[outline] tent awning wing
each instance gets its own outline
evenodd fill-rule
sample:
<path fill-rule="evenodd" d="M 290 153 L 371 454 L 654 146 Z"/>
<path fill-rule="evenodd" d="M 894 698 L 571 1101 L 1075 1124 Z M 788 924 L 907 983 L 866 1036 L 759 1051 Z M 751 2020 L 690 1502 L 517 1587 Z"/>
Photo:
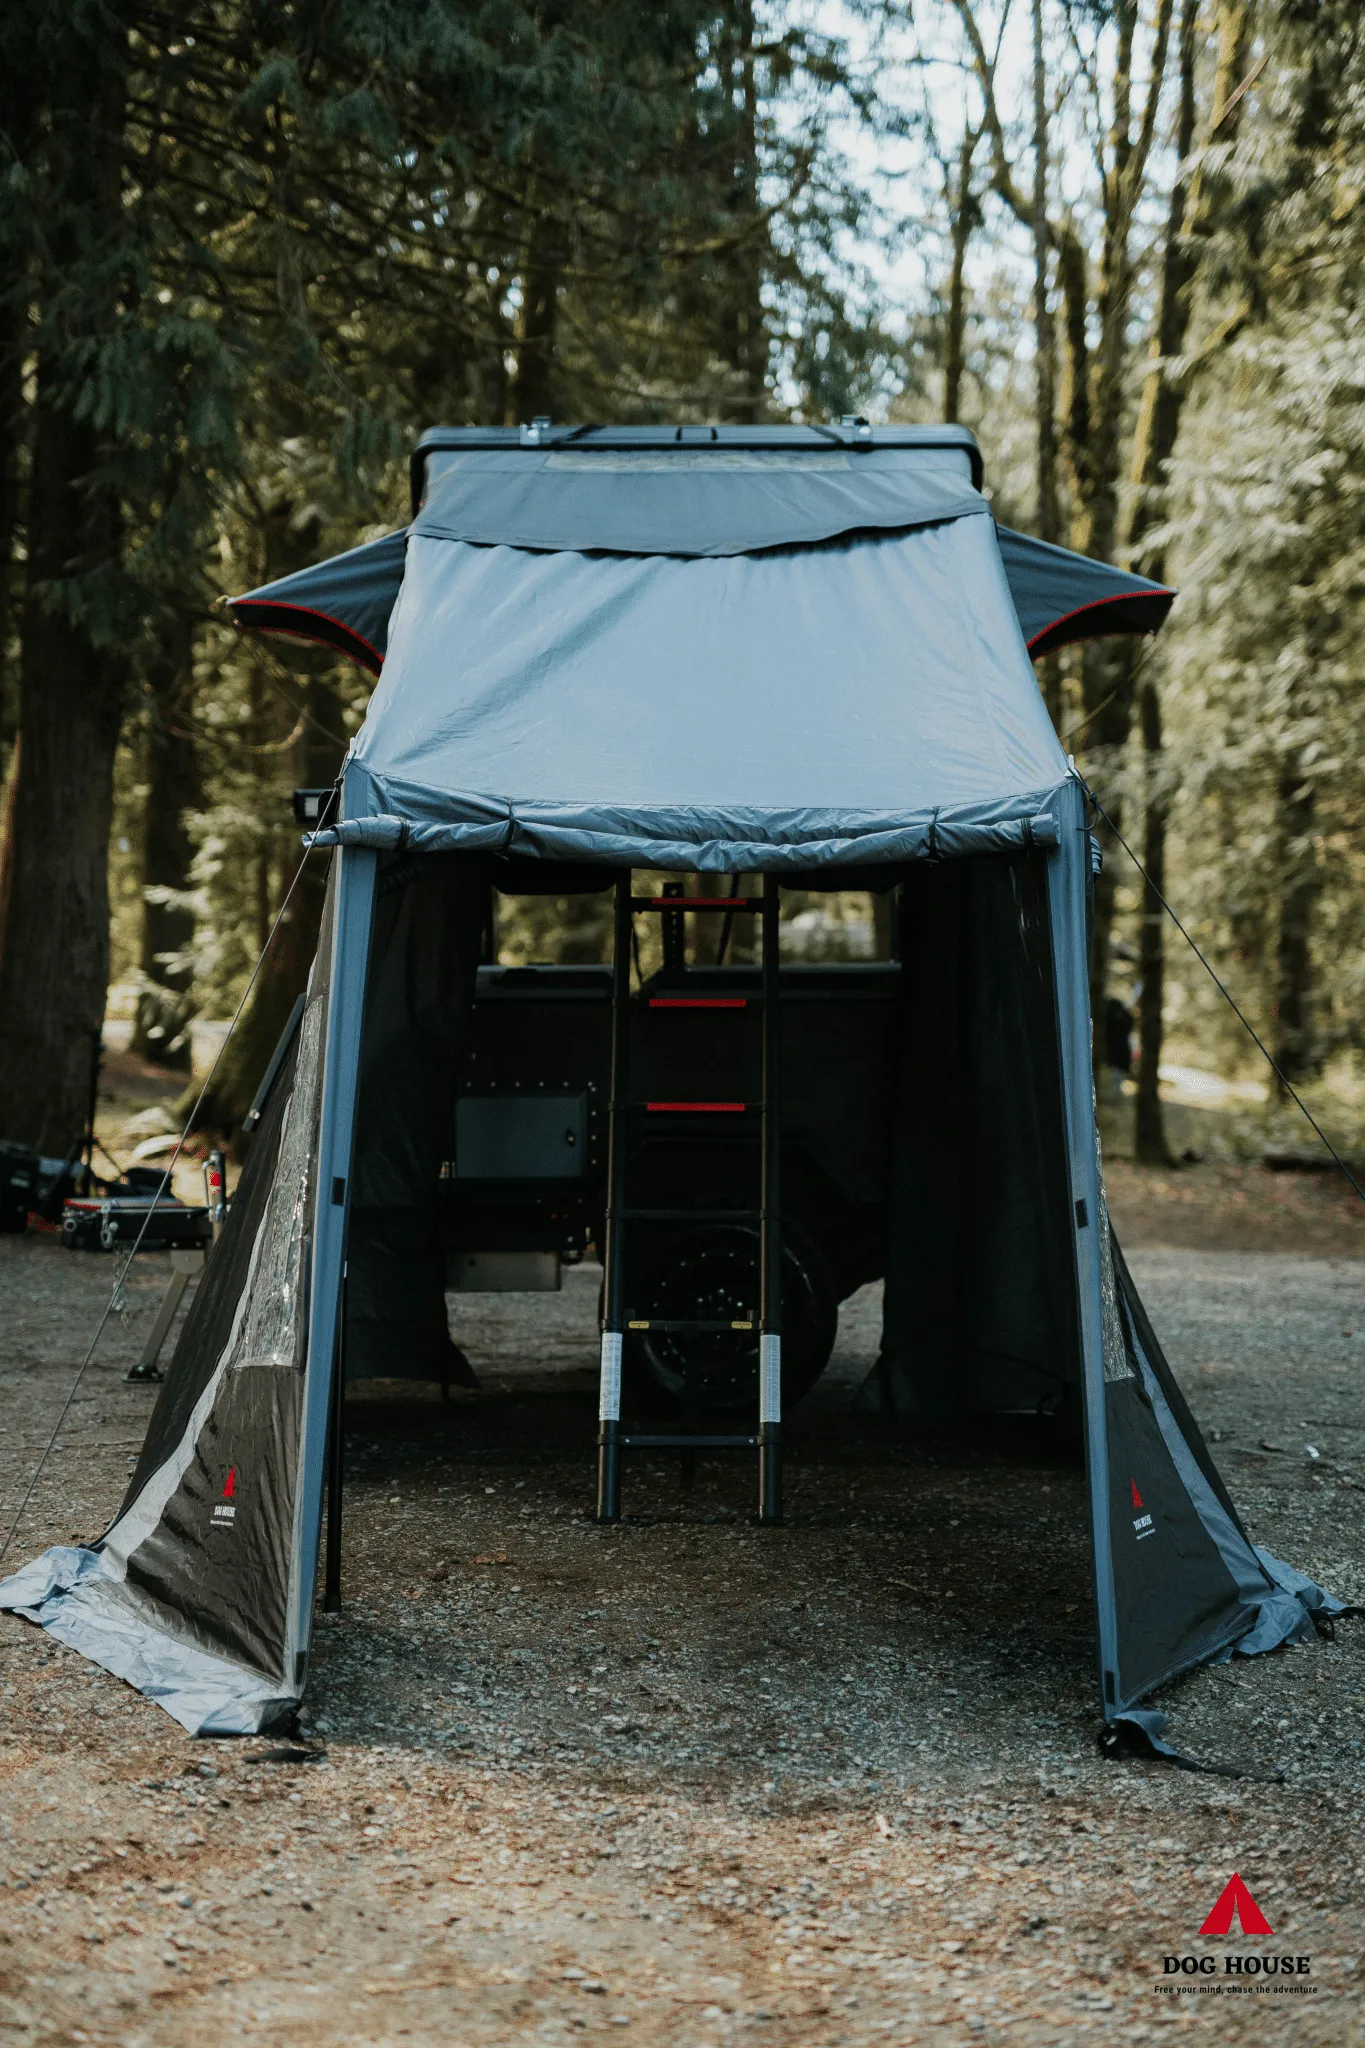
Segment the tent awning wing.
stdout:
<path fill-rule="evenodd" d="M 249 630 L 273 632 L 324 644 L 350 656 L 378 675 L 387 650 L 388 622 L 403 579 L 407 534 L 403 529 L 227 601 L 236 625 Z"/>
<path fill-rule="evenodd" d="M 402 583 L 408 535 L 402 530 L 228 601 L 234 621 L 245 630 L 274 632 L 331 645 L 378 675 L 387 652 L 389 620 Z M 1093 636 L 1155 633 L 1167 616 L 1175 593 L 1168 588 L 1000 526 L 997 536 L 1014 609 L 1032 657 Z M 547 546 L 548 516 L 525 527 L 541 537 L 530 545 Z M 655 552 L 641 545 L 642 528 L 636 528 L 624 552 Z"/>
<path fill-rule="evenodd" d="M 1003 527 L 996 527 L 999 546 L 1020 626 L 1033 659 L 1063 646 L 1091 638 L 1154 633 L 1165 620 L 1176 594 L 1172 589 L 1104 563 Z"/>

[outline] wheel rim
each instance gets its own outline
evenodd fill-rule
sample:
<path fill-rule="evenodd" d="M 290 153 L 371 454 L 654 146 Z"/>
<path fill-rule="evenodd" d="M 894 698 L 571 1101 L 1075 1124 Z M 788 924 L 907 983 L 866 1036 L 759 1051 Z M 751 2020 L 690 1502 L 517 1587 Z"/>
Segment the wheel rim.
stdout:
<path fill-rule="evenodd" d="M 703 1411 L 731 1413 L 756 1409 L 758 1374 L 759 1233 L 753 1228 L 711 1225 L 665 1240 L 642 1266 L 640 1297 L 651 1318 L 751 1323 L 751 1329 L 687 1333 L 640 1331 L 634 1350 L 648 1382 L 685 1416 Z M 804 1387 L 813 1348 L 820 1345 L 817 1372 L 829 1347 L 822 1337 L 822 1302 L 807 1261 L 788 1238 L 783 1247 L 784 1385 Z"/>

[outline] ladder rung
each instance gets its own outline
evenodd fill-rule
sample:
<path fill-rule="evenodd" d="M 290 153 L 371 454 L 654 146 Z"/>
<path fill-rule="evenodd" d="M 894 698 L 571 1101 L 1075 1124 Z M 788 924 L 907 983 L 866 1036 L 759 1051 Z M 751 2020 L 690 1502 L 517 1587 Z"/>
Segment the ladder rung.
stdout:
<path fill-rule="evenodd" d="M 697 1449 L 702 1448 L 757 1448 L 757 1436 L 719 1435 L 691 1435 L 633 1434 L 621 1435 L 618 1440 L 621 1445 L 633 1448 Z"/>
<path fill-rule="evenodd" d="M 756 1209 L 704 1210 L 693 1208 L 668 1208 L 628 1207 L 619 1212 L 625 1220 L 688 1221 L 704 1223 L 730 1222 L 750 1222 L 760 1220 L 762 1212 Z"/>
<path fill-rule="evenodd" d="M 744 1009 L 757 999 L 745 997 L 651 997 L 647 1003 L 651 1009 L 718 1009 L 727 1010 Z"/>
<path fill-rule="evenodd" d="M 731 1320 L 666 1319 L 628 1319 L 625 1329 L 632 1331 L 719 1333 L 736 1331 L 751 1332 L 757 1327 L 755 1319 Z"/>
<path fill-rule="evenodd" d="M 717 897 L 713 898 L 675 896 L 632 898 L 632 909 L 642 912 L 675 911 L 758 910 L 762 908 L 762 899 L 749 897 Z"/>
<path fill-rule="evenodd" d="M 652 1113 L 688 1113 L 695 1114 L 742 1113 L 759 1106 L 741 1101 L 676 1101 L 647 1100 L 632 1105 Z"/>

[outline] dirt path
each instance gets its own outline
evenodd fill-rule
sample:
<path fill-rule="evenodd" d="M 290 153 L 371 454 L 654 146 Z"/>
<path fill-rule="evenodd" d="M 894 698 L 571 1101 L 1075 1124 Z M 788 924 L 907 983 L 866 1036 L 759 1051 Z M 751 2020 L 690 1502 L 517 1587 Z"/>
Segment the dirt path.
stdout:
<path fill-rule="evenodd" d="M 1362 2036 L 1355 1964 L 1365 1930 L 1363 1623 L 1344 1623 L 1335 1642 L 1190 1676 L 1164 1699 L 1180 1746 L 1257 1772 L 1237 1781 L 1098 1757 L 1082 1473 L 1044 1434 L 998 1431 L 972 1446 L 889 1444 L 853 1427 L 846 1401 L 876 1347 L 876 1298 L 849 1305 L 834 1366 L 796 1425 L 786 1528 L 752 1529 L 747 1468 L 705 1465 L 689 1494 L 663 1463 L 629 1470 L 626 1525 L 606 1532 L 590 1521 L 594 1274 L 583 1270 L 559 1297 L 468 1300 L 458 1313 L 484 1389 L 452 1406 L 395 1388 L 350 1402 L 345 1612 L 319 1624 L 304 1762 L 266 1743 L 192 1744 L 155 1707 L 13 1617 L 0 1628 L 0 2039 L 195 2048 L 249 2038 L 275 2043 L 552 2043 L 585 2034 L 657 2044 L 1088 2043 L 1213 2024 L 1230 2040 L 1343 2044 Z M 1365 1599 L 1365 1449 L 1357 1392 L 1365 1329 L 1365 1264 L 1341 1258 L 1149 1249 L 1132 1258 L 1155 1319 L 1256 1537 L 1350 1597 Z M 0 1497 L 11 1503 L 60 1409 L 110 1266 L 31 1238 L 0 1242 Z M 122 1382 L 161 1280 L 151 1258 L 73 1408 L 12 1560 L 99 1528 L 116 1503 L 152 1397 Z M 1276 1928 L 1275 1953 L 1311 1956 L 1311 1974 L 1247 1993 L 1172 1997 L 1164 1957 L 1265 1947 L 1198 1940 L 1198 1928 L 1235 1868 Z"/>

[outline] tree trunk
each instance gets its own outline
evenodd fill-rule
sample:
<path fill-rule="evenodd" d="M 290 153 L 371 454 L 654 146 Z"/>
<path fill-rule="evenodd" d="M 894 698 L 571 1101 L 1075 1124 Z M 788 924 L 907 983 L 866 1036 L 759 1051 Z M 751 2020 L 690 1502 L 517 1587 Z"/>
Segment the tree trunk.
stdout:
<path fill-rule="evenodd" d="M 298 996 L 304 992 L 318 943 L 329 859 L 320 852 L 308 858 L 287 905 L 282 908 L 247 1008 L 228 1042 L 196 1118 L 196 1127 L 229 1136 L 234 1145 L 263 1073 Z M 316 674 L 298 678 L 298 705 L 305 715 L 293 757 L 293 779 L 298 787 L 330 787 L 339 772 L 346 752 L 340 706 L 331 680 Z M 282 896 L 304 855 L 297 834 L 291 833 L 284 845 Z M 187 1118 L 199 1092 L 193 1084 L 182 1099 L 181 1112 Z M 298 653 L 295 660 L 327 661 L 328 657 Z"/>
<path fill-rule="evenodd" d="M 193 844 L 186 826 L 186 813 L 199 802 L 198 761 L 193 737 L 180 725 L 192 681 L 193 625 L 187 612 L 171 620 L 148 667 L 147 786 L 143 852 L 144 911 L 140 964 L 142 978 L 131 1045 L 134 1054 L 176 1070 L 190 1071 L 191 1048 L 188 1030 L 191 967 L 174 964 L 193 944 L 195 915 L 183 902 L 165 901 L 161 891 L 183 896 L 189 890 Z"/>
<path fill-rule="evenodd" d="M 221 1059 L 195 1119 L 195 1128 L 220 1134 L 236 1145 L 240 1128 L 298 996 L 304 992 L 317 948 L 329 857 L 321 852 L 312 855 L 276 928 L 249 1003 L 223 1050 Z M 192 1083 L 177 1106 L 180 1117 L 188 1118 L 199 1096 L 198 1084 Z"/>
<path fill-rule="evenodd" d="M 1132 487 L 1124 551 L 1131 564 L 1160 582 L 1166 574 L 1164 554 L 1142 545 L 1164 516 L 1167 468 L 1175 447 L 1188 385 L 1168 367 L 1185 348 L 1210 197 L 1206 181 L 1177 179 L 1172 187 L 1163 244 L 1157 307 L 1135 430 L 1130 474 Z M 1162 1164 L 1169 1160 L 1158 1082 L 1164 1035 L 1162 1003 L 1155 991 L 1164 989 L 1164 915 L 1147 896 L 1140 940 L 1142 990 L 1135 1156 L 1142 1162 Z M 1158 677 L 1149 672 L 1143 686 L 1141 708 L 1146 808 L 1144 864 L 1162 894 L 1169 795 L 1165 781 Z M 1217 56 L 1210 110 L 1210 133 L 1235 128 L 1235 110 L 1227 110 L 1244 65 L 1249 26 L 1248 0 L 1225 0 L 1219 11 Z M 1194 144 L 1199 0 L 1184 0 L 1178 34 L 1179 95 L 1173 147 L 1178 163 L 1187 162 Z M 1140 652 L 1130 641 L 1123 650 L 1123 693 L 1131 698 Z"/>
<path fill-rule="evenodd" d="M 1033 306 L 1035 337 L 1036 506 L 1035 521 L 1039 537 L 1049 543 L 1058 541 L 1059 523 L 1056 465 L 1056 334 L 1049 294 L 1051 239 L 1048 216 L 1049 134 L 1046 67 L 1043 40 L 1043 0 L 1033 0 L 1033 158 L 1032 229 L 1034 265 Z"/>
<path fill-rule="evenodd" d="M 27 324 L 14 303 L 0 310 L 0 786 L 5 782 L 10 766 L 10 756 L 17 734 L 17 691 L 11 687 L 8 658 L 19 579 L 15 573 L 15 548 L 20 516 L 20 458 L 26 432 L 26 405 L 23 384 L 23 355 Z"/>
<path fill-rule="evenodd" d="M 1033 242 L 1033 311 L 1035 338 L 1036 530 L 1041 540 L 1056 543 L 1060 528 L 1057 477 L 1057 363 L 1056 328 L 1049 292 L 1049 268 L 1052 242 L 1048 213 L 1050 145 L 1046 62 L 1043 38 L 1043 0 L 1032 0 L 1033 71 L 1033 177 L 1031 230 Z M 1054 729 L 1061 735 L 1063 716 L 1061 663 L 1056 653 L 1045 655 L 1037 665 L 1039 683 Z"/>
<path fill-rule="evenodd" d="M 73 295 L 66 331 L 40 333 L 34 441 L 28 499 L 28 561 L 20 662 L 19 754 L 4 858 L 9 892 L 0 944 L 0 1135 L 63 1153 L 80 1137 L 87 1115 L 92 1041 L 102 1026 L 107 989 L 109 926 L 107 867 L 114 765 L 127 671 L 116 620 L 89 615 L 108 600 L 100 587 L 120 559 L 121 523 L 118 496 L 99 474 L 108 451 L 90 421 L 73 417 L 71 360 L 62 354 L 73 324 L 103 340 L 118 317 L 108 288 L 109 251 L 122 229 L 121 153 L 126 44 L 107 29 L 107 16 L 90 39 L 68 38 L 52 89 L 52 159 L 46 192 L 48 293 Z M 94 258 L 90 294 L 75 302 L 73 290 Z"/>
<path fill-rule="evenodd" d="M 1164 911 L 1167 814 L 1167 794 L 1163 786 L 1163 741 L 1159 690 L 1154 679 L 1147 678 L 1140 695 L 1140 714 L 1144 764 L 1144 865 L 1151 886 L 1145 889 L 1139 940 L 1139 1053 L 1134 1133 L 1135 1156 L 1141 1163 L 1168 1164 L 1169 1157 L 1159 1085 L 1164 999 Z"/>
<path fill-rule="evenodd" d="M 1277 945 L 1273 1048 L 1277 1062 L 1287 1082 L 1299 1083 L 1317 1070 L 1312 1011 L 1313 979 L 1311 948 L 1312 916 L 1320 885 L 1314 851 L 1315 795 L 1310 775 L 1296 750 L 1285 759 L 1278 782 L 1278 819 L 1281 842 L 1279 868 L 1286 879 L 1281 899 Z M 1284 1082 L 1277 1082 L 1278 1093 L 1285 1096 Z"/>
<path fill-rule="evenodd" d="M 728 299 L 721 316 L 722 351 L 732 370 L 734 394 L 723 410 L 735 424 L 760 424 L 767 411 L 768 332 L 762 301 L 763 256 L 766 231 L 759 202 L 758 113 L 754 50 L 755 26 L 753 0 L 731 0 L 729 73 L 730 101 L 737 111 L 736 143 L 728 202 L 733 240 Z"/>
<path fill-rule="evenodd" d="M 1139 16 L 1137 0 L 1119 0 L 1114 10 L 1115 48 L 1107 158 L 1103 175 L 1103 219 L 1095 305 L 1097 338 L 1090 365 L 1085 419 L 1080 418 L 1078 370 L 1070 367 L 1066 435 L 1076 495 L 1072 545 L 1099 560 L 1113 561 L 1118 538 L 1119 488 L 1133 273 L 1132 226 L 1146 177 L 1165 68 L 1174 0 L 1156 0 L 1146 90 L 1136 123 L 1133 102 L 1133 60 Z M 1112 778 L 1128 742 L 1132 723 L 1131 674 L 1112 642 L 1087 641 L 1082 650 L 1082 696 L 1087 764 L 1117 825 L 1121 818 Z M 1092 1015 L 1102 1016 L 1107 992 L 1115 896 L 1112 850 L 1095 887 L 1091 973 Z M 1064 249 L 1062 265 L 1069 365 L 1084 362 L 1083 309 L 1075 303 L 1076 286 L 1068 280 Z"/>
<path fill-rule="evenodd" d="M 18 693 L 8 668 L 21 580 L 16 571 L 16 544 L 22 520 L 22 457 L 27 439 L 29 407 L 24 385 L 24 359 L 31 342 L 28 309 L 17 286 L 31 266 L 31 250 L 22 229 L 23 213 L 16 197 L 7 216 L 0 223 L 0 254 L 11 289 L 0 306 L 0 788 L 4 788 L 13 765 L 11 757 L 17 734 Z M 7 31 L 0 40 L 0 125 L 9 159 L 23 163 L 29 152 L 39 87 L 25 22 L 17 35 Z M 0 871 L 0 930 L 3 926 L 5 885 Z"/>
<path fill-rule="evenodd" d="M 535 221 L 530 229 L 520 278 L 522 297 L 516 325 L 516 372 L 509 392 L 509 424 L 529 424 L 538 417 L 553 418 L 556 326 L 560 268 L 551 251 L 552 228 L 546 221 Z"/>
<path fill-rule="evenodd" d="M 108 494 L 86 484 L 98 461 L 94 434 L 71 420 L 40 369 L 39 412 L 29 504 L 29 589 L 23 622 L 19 748 L 6 857 L 8 893 L 0 968 L 0 1131 L 52 1153 L 63 1152 L 79 1137 L 86 1119 L 91 1042 L 103 1022 L 108 966 L 107 866 L 114 769 L 125 677 L 122 655 L 92 645 L 86 631 L 44 597 L 43 585 L 70 575 L 75 550 L 82 561 L 109 561 L 118 549 L 118 511 Z"/>
<path fill-rule="evenodd" d="M 317 947 L 329 857 L 320 852 L 310 856 L 274 929 L 246 1008 L 222 1052 L 215 1074 L 194 1119 L 197 1128 L 228 1136 L 235 1143 L 263 1073 L 296 1000 L 304 990 Z M 332 676 L 336 657 L 325 651 L 295 647 L 289 656 L 293 673 L 284 688 L 289 716 L 299 729 L 288 761 L 292 787 L 330 788 L 340 771 L 347 745 L 340 703 Z M 296 519 L 296 501 L 284 496 L 267 509 L 262 580 L 275 580 L 317 558 L 322 530 L 316 518 Z M 278 853 L 281 898 L 298 870 L 304 851 L 293 826 L 279 834 Z M 183 1119 L 195 1109 L 199 1085 L 191 1084 L 177 1105 Z M 262 802 L 274 806 L 284 794 L 277 783 L 273 791 L 262 784 Z"/>
<path fill-rule="evenodd" d="M 944 384 L 943 417 L 946 424 L 958 423 L 960 416 L 961 389 L 965 368 L 966 283 L 965 268 L 971 236 L 976 222 L 976 201 L 972 186 L 973 161 L 980 131 L 964 128 L 957 166 L 955 191 L 950 184 L 949 199 L 951 214 L 951 261 L 946 328 L 944 342 Z"/>

